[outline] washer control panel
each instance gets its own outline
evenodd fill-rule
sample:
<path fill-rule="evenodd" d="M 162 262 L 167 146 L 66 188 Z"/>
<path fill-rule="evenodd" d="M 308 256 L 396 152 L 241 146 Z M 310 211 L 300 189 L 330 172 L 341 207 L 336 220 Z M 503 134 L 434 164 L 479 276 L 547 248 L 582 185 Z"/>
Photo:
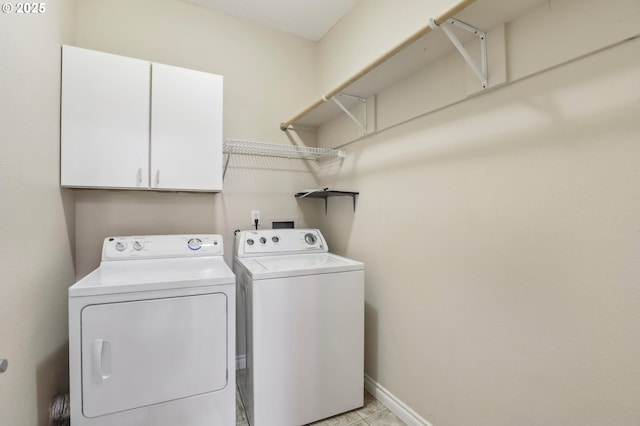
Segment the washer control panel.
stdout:
<path fill-rule="evenodd" d="M 222 236 L 215 234 L 203 234 L 201 235 L 160 235 L 138 236 L 125 236 L 109 237 L 104 240 L 102 255 L 102 260 L 148 259 L 153 258 L 180 257 L 222 256 L 224 252 Z"/>
<path fill-rule="evenodd" d="M 271 230 L 241 231 L 236 236 L 236 253 L 237 257 L 257 256 L 276 255 L 315 252 L 328 252 L 328 248 L 325 240 L 321 233 L 318 229 L 273 229 Z"/>

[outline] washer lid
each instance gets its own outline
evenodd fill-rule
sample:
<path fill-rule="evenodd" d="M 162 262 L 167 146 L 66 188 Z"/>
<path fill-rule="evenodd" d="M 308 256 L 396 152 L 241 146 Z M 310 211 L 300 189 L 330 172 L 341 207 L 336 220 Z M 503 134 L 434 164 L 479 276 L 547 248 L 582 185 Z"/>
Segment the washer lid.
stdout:
<path fill-rule="evenodd" d="M 102 262 L 98 268 L 69 288 L 69 297 L 124 293 L 145 291 L 200 287 L 235 283 L 235 276 L 224 260 L 222 256 L 206 257 L 136 260 L 125 260 L 114 262 Z"/>
<path fill-rule="evenodd" d="M 308 254 L 277 256 L 269 256 L 249 258 L 236 258 L 236 261 L 243 266 L 254 279 L 266 279 L 305 275 L 310 275 L 343 272 L 359 270 L 364 270 L 364 263 L 343 257 L 330 253 L 314 253 Z"/>

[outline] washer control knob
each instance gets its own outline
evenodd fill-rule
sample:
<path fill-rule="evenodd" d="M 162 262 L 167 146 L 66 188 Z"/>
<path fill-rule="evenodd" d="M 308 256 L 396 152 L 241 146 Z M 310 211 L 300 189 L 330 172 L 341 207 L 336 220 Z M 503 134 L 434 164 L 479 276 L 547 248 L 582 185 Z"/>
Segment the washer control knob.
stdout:
<path fill-rule="evenodd" d="M 133 244 L 133 248 L 137 251 L 139 251 L 143 249 L 144 248 L 144 244 L 143 243 L 139 241 L 135 241 Z"/>
<path fill-rule="evenodd" d="M 310 233 L 306 233 L 304 237 L 307 244 L 312 245 L 316 243 L 317 242 L 317 238 L 314 234 Z"/>
<path fill-rule="evenodd" d="M 252 239 L 247 239 L 246 242 L 249 246 L 252 246 L 254 244 L 254 240 Z"/>
<path fill-rule="evenodd" d="M 274 243 L 278 243 L 280 239 L 278 236 L 274 236 L 273 235 L 272 240 Z"/>
<path fill-rule="evenodd" d="M 199 250 L 202 246 L 202 241 L 198 238 L 191 238 L 188 242 L 187 244 L 190 250 Z"/>
<path fill-rule="evenodd" d="M 267 240 L 265 237 L 260 237 L 260 243 L 262 244 L 266 244 Z"/>
<path fill-rule="evenodd" d="M 116 250 L 121 252 L 125 250 L 127 248 L 127 244 L 122 242 L 117 242 L 115 246 Z"/>

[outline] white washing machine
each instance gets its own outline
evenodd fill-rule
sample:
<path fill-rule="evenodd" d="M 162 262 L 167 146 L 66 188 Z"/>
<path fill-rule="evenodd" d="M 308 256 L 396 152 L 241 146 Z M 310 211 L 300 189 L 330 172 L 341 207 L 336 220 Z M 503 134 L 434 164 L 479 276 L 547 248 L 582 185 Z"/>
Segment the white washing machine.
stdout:
<path fill-rule="evenodd" d="M 104 239 L 101 266 L 69 288 L 69 330 L 71 421 L 74 426 L 235 426 L 235 276 L 223 259 L 223 241 L 220 235 L 162 235 L 156 236 L 115 237 Z"/>
<path fill-rule="evenodd" d="M 364 263 L 328 253 L 327 243 L 318 229 L 276 229 L 240 232 L 236 237 L 236 254 L 234 266 L 238 284 L 238 310 L 245 313 L 245 330 L 239 330 L 239 337 L 245 339 L 246 355 L 246 370 L 238 372 L 238 383 L 249 421 L 252 426 L 299 426 L 363 406 L 364 369 Z"/>

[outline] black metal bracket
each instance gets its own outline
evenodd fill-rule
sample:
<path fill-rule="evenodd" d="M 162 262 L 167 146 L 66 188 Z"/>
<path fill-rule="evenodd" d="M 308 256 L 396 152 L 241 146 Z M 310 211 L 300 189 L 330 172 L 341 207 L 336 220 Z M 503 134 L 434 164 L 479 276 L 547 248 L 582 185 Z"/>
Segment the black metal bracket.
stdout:
<path fill-rule="evenodd" d="M 319 190 L 300 192 L 293 195 L 297 198 L 323 198 L 325 202 L 325 214 L 327 214 L 328 206 L 328 198 L 332 196 L 348 196 L 352 197 L 353 203 L 353 208 L 355 213 L 357 197 L 359 196 L 359 192 L 347 191 L 342 191 L 323 189 Z"/>

